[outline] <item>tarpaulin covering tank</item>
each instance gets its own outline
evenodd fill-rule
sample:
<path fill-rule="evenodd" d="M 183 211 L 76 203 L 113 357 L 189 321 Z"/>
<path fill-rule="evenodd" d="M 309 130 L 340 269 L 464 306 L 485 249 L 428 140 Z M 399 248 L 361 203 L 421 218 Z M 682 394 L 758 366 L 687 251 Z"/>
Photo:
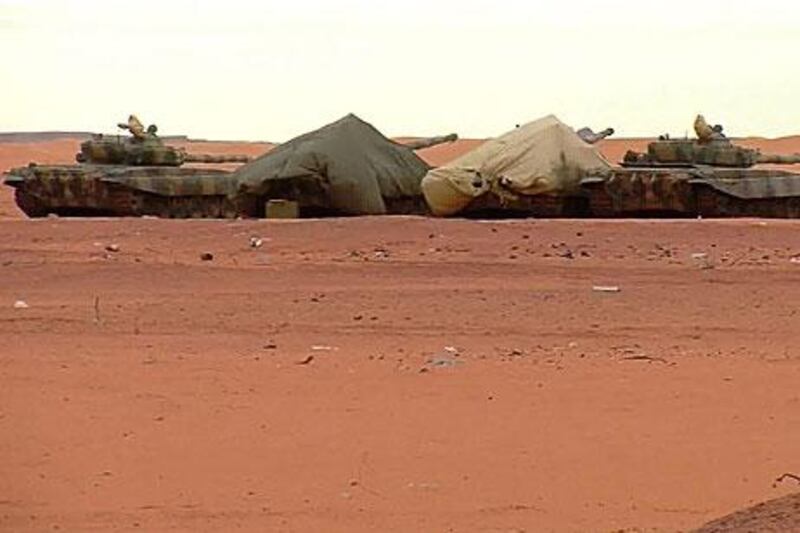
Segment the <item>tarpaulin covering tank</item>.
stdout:
<path fill-rule="evenodd" d="M 429 171 L 422 181 L 422 189 L 427 203 L 432 213 L 441 216 L 453 215 L 467 209 L 474 199 L 487 194 L 495 194 L 499 196 L 518 195 L 566 195 L 577 191 L 581 180 L 587 173 L 607 170 L 611 166 L 594 147 L 584 141 L 569 127 L 550 115 L 515 129 L 484 144 L 446 165 Z"/>
<path fill-rule="evenodd" d="M 404 198 L 421 198 L 420 182 L 430 167 L 409 148 L 388 139 L 370 124 L 351 114 L 333 123 L 290 140 L 237 170 L 233 176 L 239 183 L 239 194 L 266 200 L 279 198 L 297 201 L 302 209 L 309 207 L 327 209 L 340 214 L 387 214 L 387 203 Z"/>

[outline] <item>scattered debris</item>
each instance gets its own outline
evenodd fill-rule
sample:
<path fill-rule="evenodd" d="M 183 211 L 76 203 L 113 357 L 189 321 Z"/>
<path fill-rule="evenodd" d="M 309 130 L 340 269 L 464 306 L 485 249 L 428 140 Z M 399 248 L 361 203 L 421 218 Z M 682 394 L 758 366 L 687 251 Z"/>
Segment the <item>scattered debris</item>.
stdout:
<path fill-rule="evenodd" d="M 420 368 L 420 372 L 427 372 L 430 368 L 434 368 L 453 367 L 460 364 L 464 362 L 453 357 L 448 355 L 446 356 L 441 356 L 433 357 L 426 362 L 426 366 L 421 369 Z"/>
<path fill-rule="evenodd" d="M 249 244 L 251 248 L 260 248 L 263 244 L 263 240 L 260 238 L 255 236 L 251 236 L 253 237 L 250 237 Z"/>
<path fill-rule="evenodd" d="M 106 246 L 105 247 L 106 251 L 115 253 L 120 251 L 120 248 L 118 244 L 113 243 Z"/>
<path fill-rule="evenodd" d="M 698 264 L 699 268 L 704 270 L 709 269 L 713 269 L 714 266 L 707 253 L 700 252 L 702 253 L 692 253 L 690 257 Z"/>
<path fill-rule="evenodd" d="M 28 303 L 23 300 L 18 300 L 14 302 L 13 307 L 16 309 L 25 309 L 29 308 L 29 307 Z"/>
<path fill-rule="evenodd" d="M 672 258 L 675 253 L 674 251 L 666 247 L 656 243 L 655 248 L 655 252 L 657 252 L 661 257 L 668 258 Z"/>
<path fill-rule="evenodd" d="M 618 286 L 593 286 L 592 290 L 595 292 L 612 293 L 617 293 L 621 292 L 621 288 Z"/>
<path fill-rule="evenodd" d="M 794 256 L 789 259 L 790 262 L 796 264 L 800 264 L 800 255 L 796 255 L 798 256 Z"/>
<path fill-rule="evenodd" d="M 313 345 L 315 346 L 311 346 L 311 350 L 314 351 L 335 351 L 337 348 L 329 346 L 323 345 Z"/>
<path fill-rule="evenodd" d="M 446 367 L 450 366 L 454 366 L 459 362 L 451 358 L 443 357 L 436 357 L 429 360 L 429 364 L 433 366 Z"/>
<path fill-rule="evenodd" d="M 200 259 L 203 261 L 212 261 L 214 258 L 213 254 L 209 252 L 205 252 L 200 255 Z"/>
<path fill-rule="evenodd" d="M 645 355 L 633 355 L 631 356 L 623 357 L 622 360 L 643 361 L 656 362 L 660 362 L 666 364 L 669 362 L 667 360 L 661 357 L 657 357 Z"/>
<path fill-rule="evenodd" d="M 297 365 L 306 365 L 310 363 L 314 360 L 314 356 L 312 355 L 308 355 L 303 359 L 299 361 L 296 362 Z"/>

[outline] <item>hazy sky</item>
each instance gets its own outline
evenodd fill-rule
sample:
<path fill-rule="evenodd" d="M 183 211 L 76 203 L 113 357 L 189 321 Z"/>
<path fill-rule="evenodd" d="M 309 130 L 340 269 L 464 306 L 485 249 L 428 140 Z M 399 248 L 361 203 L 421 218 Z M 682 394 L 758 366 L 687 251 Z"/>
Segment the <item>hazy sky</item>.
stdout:
<path fill-rule="evenodd" d="M 620 135 L 681 134 L 690 129 L 695 114 L 702 111 L 711 122 L 722 122 L 730 134 L 784 135 L 800 131 L 800 2 L 771 0 L 634 0 L 493 0 L 295 0 L 250 2 L 241 0 L 0 0 L 0 131 L 63 130 L 114 131 L 114 124 L 135 111 L 145 123 L 156 122 L 163 133 L 223 139 L 284 140 L 353 111 L 389 135 L 456 133 L 480 138 L 500 134 L 518 124 L 552 112 L 574 127 L 615 127 Z"/>

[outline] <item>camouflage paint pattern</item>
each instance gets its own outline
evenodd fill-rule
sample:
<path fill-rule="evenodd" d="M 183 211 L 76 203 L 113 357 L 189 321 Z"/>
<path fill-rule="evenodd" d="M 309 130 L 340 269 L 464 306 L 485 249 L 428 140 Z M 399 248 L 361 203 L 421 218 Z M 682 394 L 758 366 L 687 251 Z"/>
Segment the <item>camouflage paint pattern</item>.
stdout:
<path fill-rule="evenodd" d="M 107 167 L 99 165 L 48 166 L 33 165 L 10 170 L 5 184 L 15 187 L 18 206 L 31 217 L 44 216 L 50 213 L 66 215 L 136 216 L 149 215 L 164 217 L 233 218 L 242 214 L 234 198 L 235 186 L 224 171 L 188 168 L 160 167 Z"/>
<path fill-rule="evenodd" d="M 717 169 L 706 167 L 702 168 L 615 168 L 606 176 L 595 176 L 584 179 L 582 183 L 583 190 L 588 194 L 591 215 L 604 217 L 631 216 L 639 214 L 718 217 L 747 216 L 790 218 L 800 217 L 800 175 L 784 171 L 752 169 Z"/>
<path fill-rule="evenodd" d="M 675 166 L 690 166 L 705 165 L 717 167 L 749 168 L 755 165 L 765 163 L 788 164 L 800 163 L 800 154 L 790 155 L 778 155 L 762 154 L 757 150 L 735 145 L 727 139 L 717 139 L 704 143 L 689 139 L 674 140 L 668 139 L 649 143 L 647 152 L 643 154 L 630 151 L 626 154 L 622 165 L 628 167 Z"/>
<path fill-rule="evenodd" d="M 227 155 L 187 154 L 184 150 L 164 144 L 156 136 L 151 136 L 142 141 L 136 140 L 129 137 L 97 135 L 93 138 L 82 143 L 75 160 L 81 163 L 139 166 L 166 166 L 177 167 L 189 162 L 208 163 L 243 163 L 250 160 L 248 156 Z"/>

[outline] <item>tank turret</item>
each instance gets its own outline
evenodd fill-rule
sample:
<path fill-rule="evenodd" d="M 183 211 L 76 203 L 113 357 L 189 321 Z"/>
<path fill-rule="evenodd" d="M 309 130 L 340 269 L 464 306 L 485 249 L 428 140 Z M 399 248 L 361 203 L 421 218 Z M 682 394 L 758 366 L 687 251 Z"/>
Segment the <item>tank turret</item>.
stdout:
<path fill-rule="evenodd" d="M 622 165 L 626 167 L 688 167 L 699 166 L 749 168 L 759 164 L 800 164 L 800 154 L 787 155 L 763 154 L 758 150 L 737 145 L 724 135 L 722 125 L 709 126 L 699 114 L 694 123 L 694 128 L 697 135 L 697 139 L 670 139 L 668 135 L 663 135 L 656 141 L 650 143 L 645 153 L 629 151 L 625 154 Z"/>
<path fill-rule="evenodd" d="M 81 144 L 80 151 L 76 156 L 77 163 L 137 166 L 180 166 L 186 163 L 246 163 L 251 159 L 247 156 L 236 155 L 189 154 L 183 149 L 165 144 L 157 135 L 157 126 L 151 125 L 145 130 L 135 116 L 131 115 L 127 123 L 119 123 L 118 127 L 131 131 L 131 137 L 117 135 L 109 136 L 98 134 Z"/>
<path fill-rule="evenodd" d="M 759 150 L 736 145 L 728 139 L 719 139 L 704 143 L 691 139 L 660 139 L 649 144 L 646 153 L 629 151 L 625 154 L 622 165 L 628 167 L 684 167 L 701 166 L 749 168 L 759 164 L 800 164 L 800 154 L 787 155 L 769 154 L 762 154 Z"/>

